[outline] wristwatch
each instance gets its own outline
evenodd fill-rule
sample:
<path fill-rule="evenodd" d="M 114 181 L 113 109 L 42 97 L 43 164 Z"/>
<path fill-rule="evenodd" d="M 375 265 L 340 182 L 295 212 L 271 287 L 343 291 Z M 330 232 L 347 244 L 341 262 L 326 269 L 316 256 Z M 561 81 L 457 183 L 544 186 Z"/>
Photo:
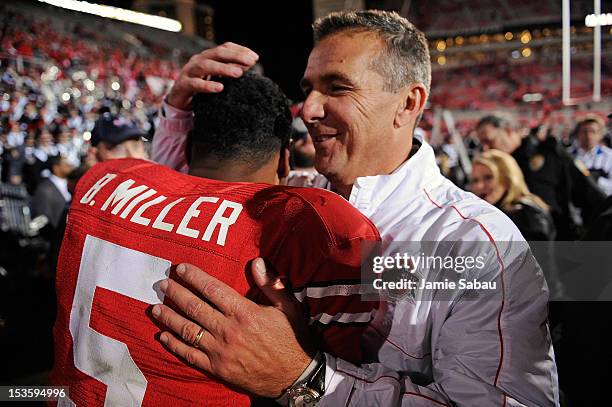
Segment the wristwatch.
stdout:
<path fill-rule="evenodd" d="M 326 358 L 324 353 L 319 352 L 312 361 L 316 363 L 314 370 L 305 378 L 297 382 L 286 391 L 288 398 L 288 403 L 290 407 L 311 407 L 316 406 L 323 395 L 325 391 L 325 382 Z"/>

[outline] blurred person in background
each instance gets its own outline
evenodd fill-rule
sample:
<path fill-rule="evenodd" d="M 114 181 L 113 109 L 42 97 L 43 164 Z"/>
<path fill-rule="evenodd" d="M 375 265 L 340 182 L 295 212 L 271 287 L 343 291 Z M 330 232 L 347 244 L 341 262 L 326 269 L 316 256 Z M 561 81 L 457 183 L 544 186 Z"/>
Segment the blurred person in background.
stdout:
<path fill-rule="evenodd" d="M 316 172 L 314 165 L 315 151 L 312 139 L 308 133 L 308 131 L 301 118 L 298 117 L 293 120 L 292 125 L 292 137 L 293 143 L 291 151 L 292 155 L 291 162 L 293 170 L 299 171 Z"/>
<path fill-rule="evenodd" d="M 46 243 L 44 269 L 49 277 L 55 274 L 55 270 L 58 250 L 62 240 L 65 227 L 65 218 L 67 209 L 71 201 L 72 194 L 69 190 L 68 177 L 74 169 L 65 156 L 58 155 L 48 157 L 47 164 L 51 173 L 48 178 L 43 179 L 38 185 L 32 199 L 31 203 L 33 216 L 39 216 L 43 215 L 47 218 L 48 222 L 40 231 L 41 236 L 44 238 Z"/>
<path fill-rule="evenodd" d="M 71 130 L 65 126 L 61 128 L 59 133 L 57 137 L 57 146 L 59 154 L 66 157 L 66 158 L 73 167 L 78 167 L 80 163 L 80 159 L 78 147 L 74 144 L 71 132 Z"/>
<path fill-rule="evenodd" d="M 436 154 L 436 161 L 443 175 L 453 182 L 456 185 L 465 190 L 466 184 L 468 182 L 465 170 L 461 164 L 459 154 L 450 134 L 446 133 L 444 136 L 444 141 L 439 145 L 433 148 Z M 423 129 L 417 128 L 414 133 L 420 132 L 424 135 L 426 134 Z M 465 152 L 469 154 L 469 150 Z"/>
<path fill-rule="evenodd" d="M 148 155 L 145 148 L 143 140 L 144 132 L 138 128 L 136 124 L 121 117 L 106 112 L 98 119 L 92 132 L 91 146 L 88 152 L 87 160 L 90 165 L 111 159 L 126 158 L 133 158 L 148 159 Z"/>
<path fill-rule="evenodd" d="M 89 144 L 85 145 L 85 141 L 83 137 L 83 132 L 73 128 L 71 129 L 69 128 L 71 142 L 78 154 L 80 160 L 86 155 Z"/>
<path fill-rule="evenodd" d="M 577 122 L 574 133 L 577 138 L 569 150 L 570 154 L 584 164 L 588 169 L 590 176 L 596 181 L 598 185 L 608 196 L 612 194 L 612 149 L 602 144 L 605 128 L 605 122 L 598 116 L 592 114 Z"/>
<path fill-rule="evenodd" d="M 538 196 L 530 192 L 525 182 L 523 174 L 515 159 L 510 155 L 501 151 L 492 149 L 481 154 L 474 159 L 470 186 L 473 193 L 502 210 L 517 226 L 527 241 L 555 240 L 555 229 L 553 221 L 549 213 L 549 206 Z"/>
<path fill-rule="evenodd" d="M 597 213 L 606 196 L 589 177 L 578 168 L 571 157 L 554 137 L 548 136 L 538 138 L 538 132 L 533 132 L 523 139 L 514 129 L 510 121 L 503 117 L 495 115 L 489 115 L 480 119 L 476 127 L 477 137 L 483 150 L 496 149 L 512 155 L 523 172 L 526 183 L 531 191 L 549 205 L 557 233 L 557 240 L 577 240 L 583 232 L 582 226 L 579 221 L 574 219 L 570 205 L 572 204 L 581 210 L 582 223 L 586 228 Z"/>
<path fill-rule="evenodd" d="M 57 147 L 55 144 L 53 136 L 47 128 L 43 129 L 38 138 L 34 152 L 34 156 L 42 163 L 46 163 L 50 156 L 55 156 L 59 154 Z"/>
<path fill-rule="evenodd" d="M 19 123 L 7 120 L 8 133 L 0 135 L 0 166 L 4 167 L 0 171 L 1 176 L 0 181 L 7 182 L 14 185 L 20 185 L 24 180 L 24 171 L 27 160 L 27 149 L 24 144 L 27 139 L 26 133 L 21 127 Z"/>
<path fill-rule="evenodd" d="M 470 186 L 473 193 L 500 209 L 513 221 L 527 241 L 532 242 L 555 240 L 556 232 L 553 219 L 550 214 L 550 208 L 541 198 L 529 191 L 522 172 L 515 159 L 510 155 L 498 150 L 492 149 L 484 152 L 474 158 Z M 558 299 L 563 297 L 565 290 L 553 261 L 554 245 L 538 245 L 537 249 L 542 248 L 547 253 L 537 257 L 544 272 L 552 298 Z M 563 307 L 555 303 L 549 303 L 549 323 L 554 346 L 556 359 L 559 360 L 558 346 L 561 340 L 561 319 L 563 315 Z"/>
<path fill-rule="evenodd" d="M 317 171 L 314 166 L 315 155 L 316 153 L 312 139 L 305 125 L 301 118 L 297 117 L 292 121 L 292 143 L 290 149 L 290 156 L 291 170 L 287 179 L 286 184 L 292 186 L 320 186 L 315 184 Z"/>
<path fill-rule="evenodd" d="M 28 148 L 27 163 L 25 170 L 26 184 L 29 194 L 33 195 L 42 179 L 50 176 L 51 170 L 48 161 L 49 157 L 59 155 L 60 153 L 55 143 L 54 138 L 48 128 L 43 128 L 37 136 L 34 136 L 34 145 L 32 145 L 33 140 L 28 136 L 26 148 Z"/>
<path fill-rule="evenodd" d="M 68 203 L 64 208 L 59 220 L 58 225 L 55 231 L 55 235 L 51 240 L 48 254 L 49 258 L 49 265 L 51 271 L 54 275 L 57 268 L 59 253 L 61 248 L 61 244 L 65 233 L 67 217 L 70 205 Z M 67 189 L 71 197 L 74 196 L 77 184 L 81 178 L 87 171 L 90 167 L 84 164 L 76 168 L 72 169 L 66 178 L 67 184 Z"/>
<path fill-rule="evenodd" d="M 31 131 L 26 137 L 23 144 L 25 161 L 23 169 L 23 180 L 31 196 L 34 192 L 36 186 L 40 180 L 40 174 L 47 164 L 38 160 L 35 155 L 36 143 L 36 136 L 34 131 Z"/>
<path fill-rule="evenodd" d="M 74 108 L 70 109 L 70 116 L 68 120 L 67 121 L 67 126 L 70 128 L 79 130 L 83 130 L 84 126 L 84 121 L 78 109 Z"/>
<path fill-rule="evenodd" d="M 602 143 L 604 145 L 610 148 L 612 148 L 612 113 L 609 113 L 607 117 L 607 129 L 606 133 L 603 138 Z"/>
<path fill-rule="evenodd" d="M 23 181 L 24 170 L 24 166 L 26 162 L 25 156 L 24 145 L 19 145 L 21 146 L 7 148 L 4 157 L 4 161 L 6 176 L 5 182 L 7 182 L 13 185 L 20 185 Z"/>
<path fill-rule="evenodd" d="M 67 190 L 72 194 L 79 180 L 87 170 L 97 163 L 113 159 L 130 158 L 149 159 L 142 138 L 144 134 L 134 123 L 112 114 L 106 110 L 96 122 L 92 132 L 91 145 L 82 166 L 73 166 L 66 176 Z M 62 239 L 65 231 L 69 206 L 65 206 L 59 216 L 56 228 L 55 237 L 56 246 L 52 244 L 50 255 L 51 262 L 54 270 L 56 265 Z"/>
<path fill-rule="evenodd" d="M 56 117 L 58 111 L 54 111 L 47 106 L 49 105 L 45 105 L 40 108 L 38 115 L 39 114 L 38 118 L 45 126 L 49 126 L 53 122 Z"/>
<path fill-rule="evenodd" d="M 23 115 L 20 117 L 19 122 L 28 125 L 33 124 L 39 120 L 39 115 L 38 111 L 34 102 L 29 102 L 26 106 Z"/>
<path fill-rule="evenodd" d="M 68 181 L 67 179 L 73 168 L 66 157 L 60 155 L 50 156 L 47 161 L 48 167 L 51 173 L 48 178 L 42 180 L 37 187 L 33 198 L 32 207 L 34 216 L 45 215 L 48 219 L 49 223 L 45 235 L 51 240 L 55 237 L 57 228 L 60 226 L 61 217 L 64 211 L 71 199 L 71 195 L 68 189 Z"/>
<path fill-rule="evenodd" d="M 24 143 L 25 133 L 22 129 L 20 123 L 13 121 L 9 121 L 10 131 L 6 138 L 6 143 L 8 147 L 16 147 Z"/>

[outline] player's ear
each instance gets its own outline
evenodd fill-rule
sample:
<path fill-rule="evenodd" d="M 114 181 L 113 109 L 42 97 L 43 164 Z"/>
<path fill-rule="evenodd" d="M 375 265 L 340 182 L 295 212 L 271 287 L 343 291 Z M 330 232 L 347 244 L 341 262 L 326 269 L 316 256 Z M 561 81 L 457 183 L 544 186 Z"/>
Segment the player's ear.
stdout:
<path fill-rule="evenodd" d="M 284 178 L 288 176 L 290 171 L 290 165 L 289 163 L 290 153 L 288 148 L 283 148 L 280 153 L 277 172 L 279 178 Z"/>

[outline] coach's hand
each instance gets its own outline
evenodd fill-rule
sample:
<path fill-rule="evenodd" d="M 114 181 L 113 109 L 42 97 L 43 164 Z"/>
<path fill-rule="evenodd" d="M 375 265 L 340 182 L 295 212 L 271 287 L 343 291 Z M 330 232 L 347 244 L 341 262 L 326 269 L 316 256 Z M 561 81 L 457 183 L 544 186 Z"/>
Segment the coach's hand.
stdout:
<path fill-rule="evenodd" d="M 240 295 L 230 287 L 192 265 L 182 264 L 177 267 L 177 272 L 183 281 L 202 297 L 200 298 L 171 278 L 159 286 L 189 320 L 164 305 L 156 305 L 153 309 L 153 315 L 173 332 L 162 332 L 159 339 L 168 349 L 199 369 L 255 395 L 276 398 L 298 378 L 312 360 L 312 353 L 308 333 L 299 302 L 285 289 L 281 281 L 267 272 L 262 258 L 252 261 L 252 273 L 255 281 L 273 305 L 269 306 L 259 305 Z"/>
<path fill-rule="evenodd" d="M 192 97 L 197 93 L 215 93 L 223 90 L 223 85 L 218 82 L 206 79 L 209 75 L 214 76 L 239 77 L 256 63 L 259 57 L 256 53 L 248 48 L 229 42 L 227 42 L 219 46 L 204 51 L 191 57 L 181 70 L 166 99 L 167 103 L 176 108 L 183 110 L 191 110 Z"/>

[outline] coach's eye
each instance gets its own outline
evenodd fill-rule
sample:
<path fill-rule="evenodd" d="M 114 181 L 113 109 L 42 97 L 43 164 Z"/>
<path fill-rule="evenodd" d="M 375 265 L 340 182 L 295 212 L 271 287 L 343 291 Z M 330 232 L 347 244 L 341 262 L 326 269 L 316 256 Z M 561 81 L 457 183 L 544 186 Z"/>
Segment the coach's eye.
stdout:
<path fill-rule="evenodd" d="M 340 85 L 332 85 L 331 87 L 331 91 L 334 93 L 338 93 L 350 90 L 348 87 Z"/>

